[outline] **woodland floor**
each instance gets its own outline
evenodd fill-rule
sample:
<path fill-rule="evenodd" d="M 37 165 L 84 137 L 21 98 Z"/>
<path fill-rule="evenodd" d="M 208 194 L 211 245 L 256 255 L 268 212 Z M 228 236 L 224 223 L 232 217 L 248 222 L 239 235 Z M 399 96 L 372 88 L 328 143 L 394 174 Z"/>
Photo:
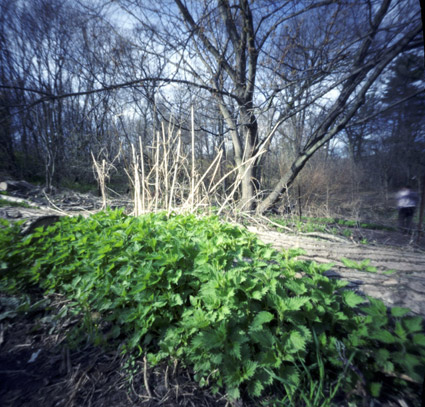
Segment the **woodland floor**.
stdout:
<path fill-rule="evenodd" d="M 93 347 L 89 344 L 73 349 L 68 346 L 67 334 L 76 321 L 70 317 L 57 320 L 55 316 L 67 301 L 59 296 L 46 298 L 48 305 L 25 313 L 16 311 L 18 299 L 0 294 L 0 405 L 5 407 L 36 406 L 94 406 L 192 406 L 228 406 L 222 394 L 213 395 L 206 389 L 198 386 L 193 379 L 191 371 L 177 364 L 173 367 L 159 366 L 154 369 L 146 367 L 142 359 L 128 367 L 129 361 L 115 351 Z M 334 264 L 328 274 L 336 278 L 344 278 L 350 281 L 350 287 L 360 292 L 381 298 L 389 306 L 405 306 L 412 309 L 413 313 L 425 316 L 425 237 L 418 240 L 395 231 L 359 230 L 350 239 L 346 239 L 319 234 L 308 235 L 281 233 L 257 226 L 250 227 L 265 243 L 271 243 L 276 249 L 301 247 L 307 252 L 301 258 L 318 262 L 330 262 Z M 23 219 L 58 213 L 45 208 L 40 209 L 1 207 L 0 217 Z M 376 402 L 373 406 L 408 407 L 416 405 L 420 391 L 418 386 L 415 394 L 401 395 L 399 399 Z M 377 267 L 375 273 L 349 269 L 341 261 L 342 257 L 359 262 L 370 258 L 369 265 Z M 33 301 L 42 298 L 41 293 L 33 293 Z M 80 202 L 76 202 L 75 209 L 84 209 Z M 365 239 L 369 242 L 365 245 L 358 242 Z M 394 274 L 383 274 L 389 270 L 393 270 Z M 72 195 L 66 199 L 72 204 Z"/>

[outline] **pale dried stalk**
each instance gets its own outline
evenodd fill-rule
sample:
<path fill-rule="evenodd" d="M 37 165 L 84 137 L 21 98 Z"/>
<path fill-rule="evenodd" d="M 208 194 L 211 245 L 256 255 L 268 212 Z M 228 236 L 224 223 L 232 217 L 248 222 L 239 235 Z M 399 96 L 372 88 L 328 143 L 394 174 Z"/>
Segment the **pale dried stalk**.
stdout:
<path fill-rule="evenodd" d="M 236 179 L 233 184 L 233 188 L 230 194 L 226 197 L 224 202 L 220 205 L 220 208 L 218 212 L 218 214 L 219 216 L 224 209 L 227 204 L 233 197 L 242 180 L 242 177 L 238 174 Z"/>
<path fill-rule="evenodd" d="M 162 171 L 164 181 L 165 191 L 164 201 L 166 206 L 167 206 L 168 202 L 169 186 L 168 177 L 168 153 L 166 139 L 166 135 L 165 130 L 164 123 L 162 123 L 162 130 L 163 146 L 163 150 Z"/>
<path fill-rule="evenodd" d="M 152 394 L 150 390 L 147 374 L 147 362 L 146 355 L 144 355 L 143 362 L 143 371 L 144 385 L 147 393 L 150 398 L 152 398 Z"/>
<path fill-rule="evenodd" d="M 228 196 L 227 196 L 225 200 L 219 209 L 218 214 L 222 212 L 224 208 L 229 201 L 234 195 L 242 180 L 245 176 L 248 170 L 258 157 L 263 154 L 267 151 L 264 147 L 273 134 L 271 132 L 268 137 L 262 145 L 262 146 L 259 150 L 254 156 L 247 160 L 242 163 L 223 176 L 219 181 L 210 191 L 210 194 L 216 190 L 223 180 L 227 178 L 231 174 L 236 171 L 239 171 L 240 167 L 246 166 L 244 173 L 243 173 L 241 177 L 239 172 L 238 175 L 233 185 L 232 193 Z"/>
<path fill-rule="evenodd" d="M 217 181 L 214 180 L 220 169 L 224 150 L 218 149 L 215 157 L 202 175 L 196 173 L 195 150 L 195 128 L 194 109 L 192 105 L 191 112 L 191 155 L 190 159 L 182 152 L 183 145 L 180 131 L 174 132 L 174 124 L 171 118 L 167 129 L 163 123 L 160 131 L 156 131 L 152 147 L 154 164 L 146 175 L 143 151 L 143 145 L 139 137 L 140 160 L 133 149 L 134 172 L 131 181 L 135 189 L 139 190 L 139 195 L 135 195 L 135 213 L 140 213 L 146 211 L 163 209 L 170 213 L 174 210 L 178 210 L 176 203 L 179 198 L 181 200 L 180 211 L 194 211 L 200 208 L 214 203 L 219 205 L 219 214 L 223 212 L 225 207 L 229 205 L 247 172 L 261 154 L 265 154 L 266 150 L 262 148 L 253 156 L 228 172 Z M 226 194 L 222 197 L 217 197 L 217 191 L 224 181 L 235 172 L 239 173 Z M 154 182 L 149 181 L 154 177 Z M 208 176 L 209 181 L 205 182 Z M 141 187 L 137 187 L 138 182 Z"/>
<path fill-rule="evenodd" d="M 150 187 L 151 186 L 155 186 L 155 183 L 151 184 L 150 180 L 153 175 L 156 171 L 156 166 L 153 166 L 145 178 L 145 183 L 144 181 L 146 193 L 148 194 L 148 198 L 147 211 L 151 211 L 154 205 L 155 199 L 155 189 L 153 192 L 153 199 Z M 150 148 L 153 149 L 153 147 Z"/>
<path fill-rule="evenodd" d="M 159 137 L 160 139 L 159 130 L 157 133 L 156 159 L 155 170 L 155 176 L 156 174 L 155 181 L 155 211 L 159 210 L 158 209 L 159 193 L 160 193 L 159 182 L 159 164 L 160 146 Z"/>
<path fill-rule="evenodd" d="M 195 140 L 194 119 L 194 108 L 192 104 L 191 109 L 191 123 L 192 153 L 192 173 L 191 186 L 192 184 L 191 191 L 191 205 L 192 211 L 194 206 L 194 202 L 195 176 Z"/>
<path fill-rule="evenodd" d="M 220 159 L 217 166 L 216 167 L 212 175 L 209 185 L 207 189 L 207 193 L 208 195 L 211 189 L 212 184 L 213 185 L 214 180 L 217 173 L 220 168 L 221 160 L 221 158 L 223 154 L 223 150 L 221 148 L 221 144 L 218 149 L 218 154 L 220 154 Z"/>
<path fill-rule="evenodd" d="M 176 184 L 178 171 L 180 154 L 181 141 L 181 137 L 179 137 L 178 140 L 177 150 L 176 154 L 176 158 L 174 168 L 174 173 L 173 180 L 171 188 L 170 196 L 169 200 L 168 213 L 170 213 L 172 208 L 172 204 L 174 195 L 175 186 Z M 180 130 L 177 134 L 181 135 Z"/>
<path fill-rule="evenodd" d="M 140 216 L 142 212 L 142 204 L 140 195 L 141 185 L 140 187 L 139 168 L 139 164 L 137 155 L 135 149 L 134 145 L 133 144 L 131 145 L 132 149 L 133 164 L 134 184 L 133 182 L 134 188 L 134 215 L 136 216 Z"/>
<path fill-rule="evenodd" d="M 141 181 L 142 189 L 142 207 L 143 213 L 146 209 L 145 202 L 146 199 L 145 194 L 145 181 L 144 162 L 143 145 L 140 135 L 139 138 L 139 148 L 141 160 L 141 167 L 142 183 Z"/>
<path fill-rule="evenodd" d="M 198 182 L 194 187 L 192 178 L 192 190 L 188 199 L 187 202 L 190 202 L 190 206 L 191 210 L 195 209 L 194 201 L 193 196 L 194 198 L 195 193 L 197 193 L 205 178 L 213 167 L 215 166 L 215 169 L 214 174 L 220 164 L 221 157 L 222 155 L 222 151 L 220 151 L 205 172 Z M 205 186 L 204 187 L 206 190 Z"/>

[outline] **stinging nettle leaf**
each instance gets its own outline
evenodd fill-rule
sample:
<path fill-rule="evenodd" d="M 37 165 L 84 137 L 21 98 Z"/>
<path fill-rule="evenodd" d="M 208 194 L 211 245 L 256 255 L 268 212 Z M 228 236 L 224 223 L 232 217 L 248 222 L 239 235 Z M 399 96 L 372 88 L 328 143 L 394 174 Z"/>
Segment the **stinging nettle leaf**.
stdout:
<path fill-rule="evenodd" d="M 291 331 L 290 334 L 289 338 L 289 342 L 291 346 L 287 349 L 290 353 L 294 353 L 305 349 L 307 342 L 305 338 L 303 337 L 299 331 Z"/>
<path fill-rule="evenodd" d="M 273 320 L 274 319 L 274 315 L 267 311 L 260 311 L 255 317 L 252 323 L 249 328 L 250 331 L 255 331 L 260 330 L 262 329 L 262 325 L 269 322 Z"/>
<path fill-rule="evenodd" d="M 262 328 L 264 329 L 254 331 L 250 331 L 249 338 L 255 343 L 257 343 L 261 345 L 263 351 L 267 351 L 269 349 L 274 345 L 276 341 L 276 337 L 272 334 L 270 330 L 266 329 Z"/>
<path fill-rule="evenodd" d="M 365 302 L 367 300 L 352 291 L 348 291 L 348 290 L 343 292 L 343 297 L 344 301 L 349 307 L 353 308 L 360 304 Z"/>
<path fill-rule="evenodd" d="M 392 309 L 391 307 L 391 312 L 392 316 L 397 317 L 402 317 L 409 313 L 410 311 L 410 309 L 401 307 L 393 307 Z"/>
<path fill-rule="evenodd" d="M 310 297 L 304 296 L 296 296 L 298 297 L 293 297 L 284 299 L 284 304 L 287 310 L 292 311 L 296 311 L 300 310 L 300 308 L 308 302 L 310 301 Z"/>
<path fill-rule="evenodd" d="M 403 319 L 403 324 L 406 329 L 408 333 L 419 332 L 423 330 L 423 321 L 422 317 L 418 316 L 414 316 L 416 317 L 411 317 Z"/>
<path fill-rule="evenodd" d="M 379 340 L 379 341 L 387 344 L 391 344 L 396 342 L 396 340 L 394 336 L 387 330 L 383 329 L 380 329 L 380 330 L 373 332 L 370 337 L 373 339 Z"/>
<path fill-rule="evenodd" d="M 413 342 L 415 345 L 419 345 L 425 347 L 425 335 L 423 334 L 417 334 L 413 335 Z"/>

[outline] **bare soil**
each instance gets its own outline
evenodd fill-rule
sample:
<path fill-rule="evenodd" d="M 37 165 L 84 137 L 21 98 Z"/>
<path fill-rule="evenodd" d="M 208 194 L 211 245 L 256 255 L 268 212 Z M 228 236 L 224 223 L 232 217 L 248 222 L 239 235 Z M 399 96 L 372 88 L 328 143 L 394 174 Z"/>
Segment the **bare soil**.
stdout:
<path fill-rule="evenodd" d="M 221 394 L 212 395 L 209 388 L 199 388 L 190 371 L 176 364 L 172 369 L 164 365 L 153 368 L 147 367 L 141 359 L 132 363 L 117 351 L 85 344 L 70 349 L 67 334 L 75 321 L 68 319 L 55 320 L 54 316 L 61 307 L 61 300 L 57 298 L 52 301 L 49 309 L 34 313 L 24 313 L 3 320 L 0 327 L 0 405 L 4 407 L 53 407 L 90 406 L 94 407 L 117 406 L 123 407 L 142 406 L 225 406 L 226 402 Z M 6 297 L 2 296 L 3 308 L 0 313 L 5 311 Z"/>

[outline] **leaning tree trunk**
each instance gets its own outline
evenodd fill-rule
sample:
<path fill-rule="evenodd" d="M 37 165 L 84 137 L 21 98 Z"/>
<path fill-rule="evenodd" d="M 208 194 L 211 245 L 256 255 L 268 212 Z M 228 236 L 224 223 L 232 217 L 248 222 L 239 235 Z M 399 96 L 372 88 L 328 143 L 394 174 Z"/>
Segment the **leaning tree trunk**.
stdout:
<path fill-rule="evenodd" d="M 418 238 L 417 236 L 418 242 L 421 237 L 422 237 L 423 233 L 422 227 L 423 227 L 424 214 L 425 210 L 425 175 L 423 175 L 421 181 L 420 186 L 421 190 L 420 195 L 419 218 L 418 227 Z"/>
<path fill-rule="evenodd" d="M 291 185 L 298 174 L 315 152 L 338 134 L 350 121 L 364 103 L 368 91 L 376 81 L 384 70 L 409 44 L 422 30 L 422 25 L 417 25 L 404 37 L 397 43 L 388 48 L 388 51 L 377 60 L 375 65 L 370 64 L 359 70 L 363 63 L 363 58 L 365 53 L 371 45 L 371 38 L 366 38 L 353 66 L 351 74 L 343 85 L 340 94 L 329 110 L 326 116 L 321 124 L 312 135 L 308 142 L 292 165 L 289 171 L 279 182 L 274 189 L 257 207 L 257 212 L 261 214 L 268 210 L 278 199 L 281 193 Z M 374 22 L 375 35 L 389 5 L 390 1 L 386 1 L 382 6 Z M 348 104 L 350 97 L 353 97 L 350 103 Z"/>

